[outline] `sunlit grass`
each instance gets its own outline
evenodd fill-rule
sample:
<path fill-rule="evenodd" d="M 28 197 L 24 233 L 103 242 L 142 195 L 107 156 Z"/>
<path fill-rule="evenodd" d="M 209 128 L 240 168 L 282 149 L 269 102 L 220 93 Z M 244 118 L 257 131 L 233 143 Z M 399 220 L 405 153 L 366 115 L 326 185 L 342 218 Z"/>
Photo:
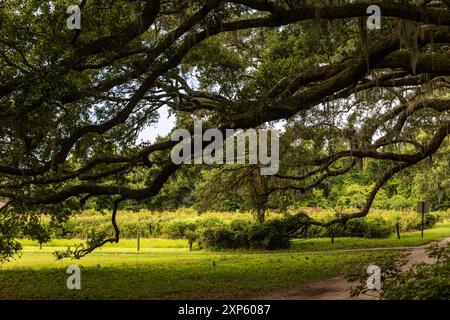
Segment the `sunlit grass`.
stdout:
<path fill-rule="evenodd" d="M 420 231 L 404 233 L 401 233 L 401 239 L 397 239 L 397 234 L 392 234 L 389 238 L 383 239 L 348 238 L 335 238 L 334 244 L 332 243 L 330 238 L 310 239 L 296 239 L 292 241 L 292 249 L 296 251 L 321 251 L 347 249 L 371 248 L 382 247 L 394 247 L 417 246 L 422 245 L 448 237 L 450 237 L 450 223 L 439 223 L 432 229 L 425 230 L 423 240 Z"/>
<path fill-rule="evenodd" d="M 351 268 L 359 268 L 387 256 L 382 252 L 373 253 L 313 254 L 281 252 L 276 254 L 270 253 L 241 253 L 197 251 L 191 251 L 180 249 L 155 249 L 151 251 L 131 254 L 124 252 L 113 254 L 94 253 L 80 260 L 68 260 L 56 261 L 47 247 L 43 252 L 35 253 L 25 251 L 22 258 L 4 264 L 0 269 L 0 299 L 158 299 L 229 299 L 250 298 L 270 291 L 289 288 L 299 284 L 333 277 L 346 272 Z M 67 275 L 66 268 L 70 265 L 79 265 L 82 271 L 81 276 L 82 290 L 68 290 L 66 286 Z"/>
<path fill-rule="evenodd" d="M 188 248 L 188 241 L 183 239 L 174 239 L 152 238 L 141 238 L 140 241 L 140 246 L 142 249 L 149 248 Z M 43 244 L 43 248 L 50 247 L 62 247 L 73 246 L 86 242 L 82 239 L 52 239 L 50 242 Z M 137 248 L 137 239 L 120 239 L 119 243 L 109 243 L 104 246 L 104 248 Z M 19 241 L 24 247 L 33 246 L 39 246 L 38 242 L 32 240 L 24 239 Z"/>

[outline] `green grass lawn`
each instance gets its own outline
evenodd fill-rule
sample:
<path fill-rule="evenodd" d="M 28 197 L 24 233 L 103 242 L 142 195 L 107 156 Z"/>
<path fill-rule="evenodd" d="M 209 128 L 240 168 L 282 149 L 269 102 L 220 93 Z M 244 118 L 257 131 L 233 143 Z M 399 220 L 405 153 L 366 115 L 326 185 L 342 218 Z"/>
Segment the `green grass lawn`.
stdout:
<path fill-rule="evenodd" d="M 178 239 L 171 239 L 153 238 L 148 239 L 140 239 L 140 244 L 141 250 L 145 250 L 148 248 L 189 248 L 188 240 Z M 112 248 L 121 249 L 129 249 L 132 251 L 137 251 L 137 239 L 120 239 L 119 243 L 108 243 L 102 248 L 97 250 L 106 250 L 104 249 L 111 250 Z M 73 246 L 77 244 L 84 243 L 86 240 L 78 239 L 53 239 L 48 243 L 44 243 L 43 248 L 51 247 L 49 248 Z M 22 246 L 27 247 L 38 247 L 38 242 L 30 240 L 20 240 Z"/>
<path fill-rule="evenodd" d="M 145 252 L 135 253 L 94 253 L 80 260 L 72 261 L 68 260 L 56 261 L 49 247 L 40 252 L 29 252 L 34 248 L 26 248 L 22 258 L 4 264 L 0 269 L 0 299 L 194 299 L 250 298 L 274 290 L 289 288 L 299 284 L 336 276 L 345 272 L 351 268 L 359 268 L 383 258 L 385 254 L 394 254 L 381 252 L 363 253 L 328 254 L 280 253 L 275 255 L 271 253 L 236 253 L 197 251 L 190 252 L 186 249 L 169 248 L 165 249 L 149 249 Z M 66 285 L 67 275 L 65 271 L 68 265 L 77 265 L 81 267 L 81 290 L 67 290 Z"/>
<path fill-rule="evenodd" d="M 427 243 L 450 236 L 450 223 L 440 223 L 433 229 L 425 231 L 425 238 L 421 239 L 420 232 L 404 233 L 401 240 L 396 239 L 395 235 L 387 239 L 336 238 L 333 245 L 329 239 L 294 240 L 291 249 L 272 252 L 262 251 L 236 251 L 232 252 L 200 250 L 189 251 L 187 240 L 141 239 L 141 252 L 136 251 L 136 239 L 125 239 L 116 244 L 110 244 L 79 260 L 68 260 L 56 261 L 53 252 L 82 241 L 57 239 L 39 249 L 35 241 L 23 240 L 24 249 L 21 257 L 0 266 L 0 299 L 234 299 L 254 297 L 271 291 L 290 288 L 302 283 L 312 282 L 344 274 L 353 268 L 361 268 L 397 253 L 393 251 L 320 253 L 315 251 L 360 248 L 413 246 Z M 68 275 L 64 272 L 69 265 L 79 265 L 82 271 L 82 290 L 69 290 L 65 287 Z"/>

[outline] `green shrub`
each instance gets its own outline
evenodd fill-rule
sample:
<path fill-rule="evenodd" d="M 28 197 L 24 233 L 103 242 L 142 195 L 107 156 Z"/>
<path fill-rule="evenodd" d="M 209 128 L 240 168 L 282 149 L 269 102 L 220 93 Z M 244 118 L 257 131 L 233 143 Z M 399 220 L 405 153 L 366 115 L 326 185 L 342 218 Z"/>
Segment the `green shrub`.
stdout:
<path fill-rule="evenodd" d="M 224 225 L 226 226 L 217 226 L 206 228 L 202 231 L 198 241 L 201 247 L 206 247 L 218 249 L 219 248 L 235 248 L 236 243 L 234 241 L 234 234 L 231 230 L 230 226 Z"/>
<path fill-rule="evenodd" d="M 382 288 L 376 292 L 367 288 L 367 266 L 365 266 L 359 271 L 350 273 L 346 278 L 351 282 L 357 283 L 352 288 L 350 294 L 353 297 L 369 293 L 373 296 L 377 292 L 381 299 L 392 300 L 446 300 L 450 299 L 450 247 L 447 245 L 440 246 L 437 242 L 429 247 L 427 255 L 435 261 L 431 265 L 423 262 L 417 263 L 406 269 L 404 267 L 407 262 L 407 254 L 394 255 L 376 263 L 381 269 L 381 274 Z"/>
<path fill-rule="evenodd" d="M 393 226 L 387 221 L 381 218 L 375 218 L 370 221 L 368 221 L 367 225 L 367 229 L 365 232 L 364 237 L 367 238 L 387 238 L 391 234 L 393 230 Z"/>
<path fill-rule="evenodd" d="M 371 238 L 388 238 L 393 231 L 394 226 L 390 223 L 381 218 L 368 219 L 366 218 L 359 218 L 350 220 L 344 225 L 335 225 L 331 227 L 326 229 L 322 228 L 322 237 L 331 237 L 331 232 L 333 232 L 334 237 L 348 237 Z M 315 234 L 316 238 L 320 233 L 316 230 Z M 308 237 L 311 237 L 311 233 L 308 233 Z"/>
<path fill-rule="evenodd" d="M 166 224 L 162 227 L 162 233 L 169 238 L 174 239 L 180 239 L 185 238 L 186 233 L 189 229 L 189 231 L 194 231 L 196 228 L 196 223 L 194 222 L 189 221 L 185 220 L 176 220 Z"/>
<path fill-rule="evenodd" d="M 237 220 L 228 225 L 215 225 L 211 227 L 207 227 L 203 229 L 199 237 L 199 245 L 205 247 L 219 249 L 235 249 L 239 248 L 252 249 L 264 249 L 271 250 L 288 248 L 290 245 L 290 239 L 299 235 L 299 232 L 305 232 L 306 227 L 309 223 L 309 219 L 307 215 L 302 213 L 293 216 L 289 216 L 283 219 L 275 219 L 269 220 L 262 224 L 254 223 L 242 220 Z"/>
<path fill-rule="evenodd" d="M 250 248 L 258 248 L 272 250 L 289 248 L 290 244 L 290 240 L 293 236 L 293 235 L 286 221 L 280 220 L 274 220 L 265 224 L 259 225 L 255 225 L 251 227 L 248 233 L 248 237 Z"/>
<path fill-rule="evenodd" d="M 446 246 L 441 246 L 434 244 L 429 248 L 428 253 L 429 257 L 436 259 L 435 263 L 431 265 L 424 263 L 419 263 L 415 265 L 410 269 L 405 272 L 401 272 L 390 277 L 385 280 L 383 299 L 392 300 L 450 300 L 450 247 Z"/>
<path fill-rule="evenodd" d="M 355 219 L 348 221 L 342 229 L 342 234 L 339 234 L 339 236 L 350 237 L 365 237 L 369 228 L 368 225 L 367 221 L 364 219 Z"/>
<path fill-rule="evenodd" d="M 122 238 L 135 238 L 139 232 L 142 237 L 148 238 L 155 237 L 181 239 L 192 238 L 192 231 L 199 237 L 205 229 L 219 229 L 229 225 L 233 233 L 239 233 L 236 237 L 236 241 L 243 241 L 247 242 L 253 241 L 251 245 L 257 247 L 266 247 L 275 242 L 281 241 L 285 235 L 281 235 L 281 239 L 276 239 L 269 228 L 271 221 L 288 219 L 294 215 L 287 217 L 283 214 L 268 212 L 268 218 L 264 226 L 267 230 L 262 231 L 258 230 L 249 231 L 250 225 L 256 225 L 251 213 L 227 212 L 208 212 L 200 214 L 190 209 L 185 209 L 172 212 L 157 212 L 143 211 L 138 213 L 122 211 L 118 214 L 118 225 Z M 391 232 L 395 232 L 395 226 L 398 221 L 402 233 L 421 229 L 421 216 L 413 211 L 398 211 L 372 210 L 367 217 L 349 221 L 345 226 L 337 225 L 333 227 L 335 237 L 358 237 L 381 238 L 388 236 Z M 53 237 L 76 238 L 86 239 L 93 230 L 102 230 L 112 235 L 114 231 L 111 225 L 109 214 L 101 214 L 94 211 L 72 216 L 68 221 L 51 221 L 48 216 L 42 216 L 43 225 L 48 225 Z M 331 237 L 330 229 L 310 225 L 307 229 L 294 236 L 306 238 Z M 304 209 L 313 219 L 324 222 L 335 218 L 334 211 L 315 208 Z M 449 212 L 440 212 L 426 215 L 425 228 L 431 228 L 441 219 L 449 218 Z M 261 234 L 266 233 L 265 241 L 259 238 L 252 240 L 251 233 Z M 303 211 L 303 209 L 298 209 L 294 212 Z M 280 227 L 275 225 L 275 229 Z"/>
<path fill-rule="evenodd" d="M 425 216 L 424 223 L 424 227 L 428 229 L 433 228 L 435 225 L 439 220 L 439 216 L 435 214 L 429 214 Z"/>

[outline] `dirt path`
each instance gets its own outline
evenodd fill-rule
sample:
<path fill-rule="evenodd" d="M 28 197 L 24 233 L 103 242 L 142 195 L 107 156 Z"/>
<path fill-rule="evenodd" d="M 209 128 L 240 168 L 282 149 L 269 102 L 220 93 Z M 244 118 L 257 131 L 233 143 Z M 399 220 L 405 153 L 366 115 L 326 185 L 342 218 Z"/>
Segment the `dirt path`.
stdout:
<path fill-rule="evenodd" d="M 340 276 L 335 278 L 323 280 L 318 282 L 300 285 L 294 288 L 273 292 L 270 293 L 263 296 L 255 297 L 255 299 L 266 300 L 347 300 L 352 299 L 349 295 L 349 288 L 351 284 L 342 276 Z M 380 251 L 388 249 L 389 250 L 405 250 L 409 251 L 407 267 L 419 262 L 432 263 L 433 259 L 429 258 L 425 250 L 429 247 L 429 244 L 421 246 L 415 247 L 383 248 L 359 249 L 351 250 L 325 251 L 328 253 L 333 253 L 359 251 Z M 374 299 L 377 297 L 366 295 L 358 297 L 359 300 L 367 300 Z M 450 237 L 440 241 L 441 244 L 450 243 Z"/>

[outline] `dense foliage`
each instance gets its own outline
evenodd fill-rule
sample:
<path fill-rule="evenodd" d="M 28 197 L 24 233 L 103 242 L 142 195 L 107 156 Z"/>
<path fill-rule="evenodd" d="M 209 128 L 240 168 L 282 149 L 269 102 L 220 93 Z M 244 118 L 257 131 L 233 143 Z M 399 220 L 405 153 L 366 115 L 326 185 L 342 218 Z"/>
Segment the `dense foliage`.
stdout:
<path fill-rule="evenodd" d="M 51 215 L 56 226 L 87 206 L 110 210 L 113 232 L 96 234 L 88 247 L 78 250 L 79 257 L 106 243 L 119 241 L 120 231 L 116 222 L 117 210 L 125 206 L 160 208 L 195 205 L 203 209 L 212 203 L 227 208 L 251 208 L 259 222 L 263 223 L 265 210 L 272 207 L 284 208 L 314 199 L 332 207 L 339 205 L 356 207 L 352 213 L 321 223 L 324 228 L 366 216 L 383 187 L 387 199 L 394 199 L 397 207 L 408 207 L 418 197 L 427 196 L 437 208 L 448 207 L 448 144 L 446 140 L 449 134 L 450 13 L 447 0 L 426 1 L 256 0 L 90 0 L 81 2 L 82 30 L 69 30 L 66 26 L 67 0 L 7 0 L 0 3 L 0 196 L 7 205 L 0 210 L 0 258 L 16 253 L 15 237 L 27 232 L 43 239 L 49 234 L 37 222 L 42 213 Z M 258 165 L 200 167 L 195 169 L 171 162 L 170 152 L 175 143 L 167 136 L 151 141 L 139 141 L 139 134 L 157 121 L 164 108 L 175 117 L 175 128 L 192 129 L 194 119 L 200 119 L 204 128 L 241 129 L 282 126 L 279 174 L 270 177 L 258 176 Z M 368 4 L 379 6 L 383 15 L 380 29 L 369 30 L 366 25 Z M 357 182 L 347 199 L 338 190 L 350 188 L 350 181 Z M 396 179 L 414 181 L 413 185 L 396 184 Z M 431 170 L 426 167 L 426 161 L 433 162 Z M 356 190 L 358 200 L 351 193 Z"/>
<path fill-rule="evenodd" d="M 269 212 L 266 222 L 262 224 L 255 221 L 250 212 L 198 212 L 192 209 L 181 209 L 170 212 L 152 212 L 148 211 L 132 212 L 120 211 L 118 219 L 118 224 L 123 238 L 131 239 L 139 237 L 146 238 L 186 239 L 192 243 L 197 243 L 204 247 L 219 249 L 254 248 L 273 249 L 289 247 L 291 239 L 296 238 L 352 237 L 367 238 L 385 238 L 395 233 L 397 223 L 401 233 L 406 232 L 417 231 L 421 229 L 421 216 L 411 211 L 395 211 L 375 210 L 366 217 L 352 220 L 343 225 L 337 225 L 327 228 L 309 225 L 307 217 L 320 221 L 328 221 L 336 215 L 332 211 L 319 209 L 305 208 L 299 216 L 297 210 L 287 213 Z M 99 233 L 108 233 L 112 231 L 108 215 L 103 215 L 90 210 L 74 216 L 69 220 L 57 225 L 46 216 L 42 217 L 41 223 L 49 234 L 47 238 L 41 239 L 31 238 L 43 244 L 48 241 L 50 237 L 64 239 L 90 239 Z M 450 217 L 448 212 L 435 212 L 425 217 L 425 229 L 432 228 L 437 221 L 442 221 Z M 18 236 L 25 238 L 30 237 L 25 233 Z"/>
<path fill-rule="evenodd" d="M 389 300 L 450 300 L 450 246 L 435 243 L 428 248 L 428 256 L 435 261 L 428 263 L 423 262 L 414 264 L 412 267 L 404 268 L 406 264 L 405 255 L 395 256 L 391 256 L 382 263 L 382 289 L 378 290 L 381 298 Z M 366 287 L 367 274 L 361 274 L 361 285 L 352 288 L 352 293 L 354 296 L 370 292 Z M 350 279 L 354 280 L 354 276 L 349 276 Z"/>

